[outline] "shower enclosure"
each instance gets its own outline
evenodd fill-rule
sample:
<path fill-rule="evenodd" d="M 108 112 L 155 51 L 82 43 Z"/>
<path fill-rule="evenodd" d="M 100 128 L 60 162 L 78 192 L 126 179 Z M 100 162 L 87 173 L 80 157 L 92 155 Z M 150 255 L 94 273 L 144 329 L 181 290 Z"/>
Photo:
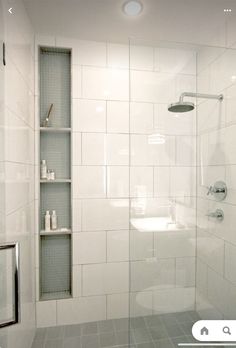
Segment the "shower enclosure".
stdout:
<path fill-rule="evenodd" d="M 36 337 L 35 344 L 49 344 L 52 339 L 58 345 L 72 346 L 78 343 L 87 348 L 122 346 L 139 347 L 174 347 L 181 343 L 190 343 L 194 341 L 191 332 L 192 324 L 199 319 L 234 319 L 236 314 L 235 306 L 236 276 L 234 269 L 236 255 L 233 218 L 234 214 L 235 162 L 235 95 L 236 50 L 232 49 L 162 42 L 148 43 L 141 40 L 132 40 L 126 45 L 73 40 L 45 38 L 36 40 L 37 47 L 51 46 L 62 49 L 71 49 L 72 71 L 72 233 L 72 298 L 61 298 L 55 294 L 53 299 L 45 301 L 37 294 L 37 327 L 55 327 Z M 168 110 L 169 104 L 177 101 L 180 95 L 180 101 Z M 36 275 L 40 274 L 40 263 L 36 264 Z M 40 117 L 36 107 L 36 121 Z M 37 276 L 39 290 L 41 279 Z"/>

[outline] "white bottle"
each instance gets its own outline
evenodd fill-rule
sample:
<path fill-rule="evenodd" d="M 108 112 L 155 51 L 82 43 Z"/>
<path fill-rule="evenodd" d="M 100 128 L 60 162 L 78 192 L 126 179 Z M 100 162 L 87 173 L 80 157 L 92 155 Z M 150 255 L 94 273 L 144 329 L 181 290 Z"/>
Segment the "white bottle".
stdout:
<path fill-rule="evenodd" d="M 47 167 L 46 160 L 42 160 L 41 163 L 41 179 L 47 179 Z"/>
<path fill-rule="evenodd" d="M 51 228 L 50 230 L 50 215 L 49 211 L 46 211 L 45 218 L 45 230 L 46 232 L 50 232 Z"/>
<path fill-rule="evenodd" d="M 54 210 L 52 211 L 51 220 L 51 226 L 52 230 L 56 230 L 57 228 L 57 218 L 56 211 Z"/>

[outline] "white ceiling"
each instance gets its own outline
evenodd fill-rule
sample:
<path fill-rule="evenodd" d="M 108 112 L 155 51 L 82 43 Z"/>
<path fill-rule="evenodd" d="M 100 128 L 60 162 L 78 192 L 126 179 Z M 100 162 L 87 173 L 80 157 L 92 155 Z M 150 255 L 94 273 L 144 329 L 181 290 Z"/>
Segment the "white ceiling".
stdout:
<path fill-rule="evenodd" d="M 122 6 L 125 0 L 24 0 L 28 12 L 36 32 L 42 34 L 48 34 L 100 41 L 127 42 L 129 37 L 141 38 L 150 41 L 166 40 L 172 41 L 202 43 L 205 44 L 212 43 L 222 45 L 225 43 L 225 24 L 229 17 L 235 16 L 236 10 L 236 0 L 142 0 L 144 7 L 143 13 L 138 18 L 129 18 L 122 13 Z M 232 8 L 232 13 L 227 15 L 223 12 L 224 8 Z"/>

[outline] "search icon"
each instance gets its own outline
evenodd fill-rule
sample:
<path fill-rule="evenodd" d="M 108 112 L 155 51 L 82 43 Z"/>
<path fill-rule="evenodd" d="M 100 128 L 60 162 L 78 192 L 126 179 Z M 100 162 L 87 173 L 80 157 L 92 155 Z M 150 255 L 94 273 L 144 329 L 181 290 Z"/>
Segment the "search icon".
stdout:
<path fill-rule="evenodd" d="M 231 335 L 230 328 L 228 326 L 224 326 L 226 327 L 223 327 L 223 333 Z"/>

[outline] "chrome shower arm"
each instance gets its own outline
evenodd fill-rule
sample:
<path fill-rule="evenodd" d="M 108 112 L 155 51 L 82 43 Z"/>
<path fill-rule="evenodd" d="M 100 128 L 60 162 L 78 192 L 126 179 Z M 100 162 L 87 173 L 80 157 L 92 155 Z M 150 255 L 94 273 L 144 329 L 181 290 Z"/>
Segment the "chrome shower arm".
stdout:
<path fill-rule="evenodd" d="M 209 94 L 195 93 L 189 92 L 185 92 L 181 94 L 180 97 L 179 101 L 182 103 L 185 96 L 186 97 L 200 98 L 209 99 L 216 99 L 220 101 L 222 101 L 224 97 L 223 96 L 222 94 L 218 95 Z"/>

